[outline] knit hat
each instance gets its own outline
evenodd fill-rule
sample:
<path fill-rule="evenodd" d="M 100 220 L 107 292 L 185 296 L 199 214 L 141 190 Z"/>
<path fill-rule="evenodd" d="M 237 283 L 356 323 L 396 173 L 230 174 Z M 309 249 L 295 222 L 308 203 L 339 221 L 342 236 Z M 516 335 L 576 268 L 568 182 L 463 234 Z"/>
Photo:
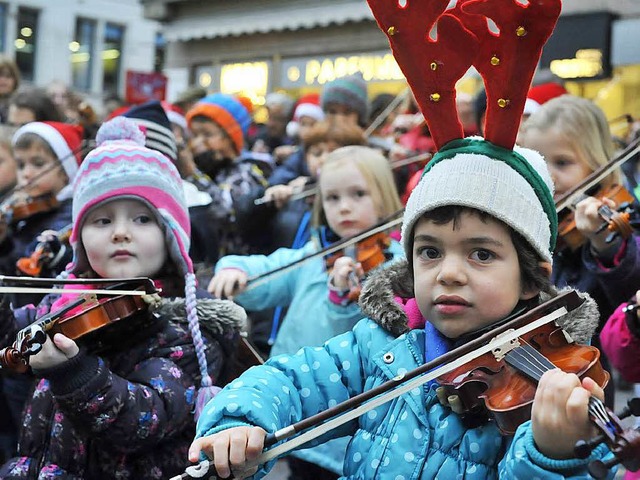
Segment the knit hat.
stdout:
<path fill-rule="evenodd" d="M 532 114 L 539 109 L 541 105 L 554 98 L 568 93 L 568 91 L 561 85 L 555 82 L 548 82 L 533 87 L 529 90 L 523 112 L 525 114 Z"/>
<path fill-rule="evenodd" d="M 78 168 L 82 161 L 82 151 L 81 147 L 83 139 L 84 131 L 81 126 L 58 122 L 48 121 L 46 122 L 31 122 L 24 125 L 15 132 L 12 138 L 12 146 L 15 146 L 22 136 L 29 133 L 35 134 L 48 144 L 53 151 L 60 162 L 71 184 L 77 174 Z M 71 197 L 71 187 L 65 187 L 57 196 L 60 201 Z"/>
<path fill-rule="evenodd" d="M 514 147 L 527 92 L 543 47 L 553 30 L 561 10 L 560 0 L 540 0 L 523 6 L 517 2 L 498 2 L 494 0 L 477 0 L 457 3 L 454 8 L 447 10 L 448 2 L 409 2 L 404 6 L 384 0 L 367 0 L 379 26 L 387 35 L 395 57 L 407 80 L 426 120 L 438 151 L 425 169 L 422 178 L 409 197 L 403 219 L 402 240 L 407 258 L 412 259 L 413 231 L 416 223 L 423 214 L 440 206 L 457 205 L 478 209 L 502 221 L 521 234 L 545 261 L 551 262 L 557 234 L 558 223 L 553 196 L 553 184 L 543 159 L 536 151 Z M 463 139 L 464 134 L 456 110 L 456 83 L 473 65 L 483 78 L 487 97 L 485 138 L 474 137 Z M 488 27 L 488 18 L 498 26 L 499 35 Z M 435 27 L 439 33 L 434 41 L 428 35 Z"/>
<path fill-rule="evenodd" d="M 170 123 L 178 125 L 183 131 L 187 131 L 188 127 L 187 122 L 185 116 L 185 112 L 178 106 L 165 101 L 161 101 L 161 104 Z"/>
<path fill-rule="evenodd" d="M 214 122 L 228 134 L 232 141 L 238 154 L 243 150 L 245 137 L 251 124 L 251 118 L 249 113 L 242 103 L 233 96 L 228 94 L 216 93 L 205 97 L 198 102 L 187 112 L 186 117 L 189 126 L 191 129 L 191 123 L 196 116 L 203 116 Z"/>
<path fill-rule="evenodd" d="M 315 119 L 317 121 L 322 121 L 324 118 L 324 113 L 320 105 L 320 98 L 318 94 L 309 94 L 300 97 L 297 103 L 294 111 L 293 118 L 287 125 L 286 132 L 289 137 L 296 137 L 299 132 L 299 122 L 302 117 L 305 116 Z"/>
<path fill-rule="evenodd" d="M 133 121 L 124 117 L 117 117 L 102 125 L 97 134 L 96 141 L 98 146 L 87 155 L 74 181 L 74 197 L 72 209 L 73 228 L 70 239 L 74 252 L 70 273 L 78 274 L 87 271 L 90 267 L 80 235 L 86 215 L 95 207 L 115 199 L 130 198 L 141 201 L 153 212 L 164 233 L 169 256 L 185 280 L 185 300 L 188 320 L 202 379 L 202 387 L 195 407 L 202 406 L 215 391 L 209 374 L 205 354 L 205 349 L 200 330 L 196 310 L 196 280 L 191 259 L 188 254 L 190 243 L 190 221 L 180 176 L 176 168 L 166 156 L 144 146 L 144 135 Z"/>
<path fill-rule="evenodd" d="M 145 136 L 145 146 L 151 149 L 158 151 L 168 157 L 174 164 L 177 160 L 177 147 L 175 137 L 172 131 L 170 122 L 164 109 L 159 101 L 154 100 L 131 108 L 122 114 L 123 117 L 129 118 L 137 124 Z"/>
<path fill-rule="evenodd" d="M 333 103 L 347 106 L 358 114 L 358 121 L 360 125 L 365 125 L 368 119 L 368 110 L 369 108 L 366 83 L 361 74 L 356 74 L 336 79 L 326 84 L 322 90 L 321 101 L 321 108 L 326 112 L 328 104 Z"/>

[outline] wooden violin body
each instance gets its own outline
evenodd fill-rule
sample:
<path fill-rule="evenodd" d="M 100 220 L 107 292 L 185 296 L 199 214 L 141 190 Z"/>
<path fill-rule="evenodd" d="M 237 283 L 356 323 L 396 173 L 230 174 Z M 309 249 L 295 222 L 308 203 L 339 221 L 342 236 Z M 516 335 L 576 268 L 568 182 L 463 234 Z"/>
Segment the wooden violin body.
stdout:
<path fill-rule="evenodd" d="M 602 367 L 599 361 L 600 353 L 597 348 L 570 343 L 562 329 L 552 324 L 548 324 L 522 337 L 519 341 L 521 345 L 502 356 L 501 352 L 490 352 L 438 379 L 442 389 L 438 393 L 440 400 L 449 404 L 454 411 L 474 422 L 483 422 L 490 416 L 504 434 L 513 434 L 518 426 L 530 418 L 531 408 L 537 387 L 537 382 L 544 371 L 556 367 L 568 373 L 576 373 L 579 377 L 588 376 L 602 387 L 608 383 L 609 375 Z"/>
<path fill-rule="evenodd" d="M 26 199 L 10 199 L 1 206 L 0 211 L 0 219 L 4 222 L 10 224 L 14 224 L 31 216 L 40 213 L 48 212 L 58 208 L 59 204 L 55 195 L 51 193 L 36 197 L 29 197 Z"/>
<path fill-rule="evenodd" d="M 390 237 L 385 233 L 381 232 L 370 236 L 359 242 L 355 245 L 355 253 L 352 254 L 356 262 L 360 264 L 365 275 L 370 271 L 383 263 L 388 259 L 386 253 L 391 243 Z M 347 297 L 351 301 L 357 301 L 361 291 L 360 281 L 357 279 L 353 279 L 351 287 Z M 326 258 L 326 266 L 328 271 L 332 270 L 335 261 L 348 253 L 343 249 L 331 255 Z"/>

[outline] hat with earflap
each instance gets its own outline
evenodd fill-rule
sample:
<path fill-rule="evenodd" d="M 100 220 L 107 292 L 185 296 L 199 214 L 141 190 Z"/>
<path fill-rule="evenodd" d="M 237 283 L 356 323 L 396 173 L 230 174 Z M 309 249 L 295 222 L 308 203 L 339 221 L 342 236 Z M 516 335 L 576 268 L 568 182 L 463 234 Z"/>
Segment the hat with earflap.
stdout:
<path fill-rule="evenodd" d="M 188 322 L 194 345 L 202 380 L 196 403 L 196 410 L 207 402 L 217 391 L 208 372 L 205 350 L 196 310 L 196 278 L 189 254 L 191 225 L 181 179 L 176 167 L 166 155 L 146 147 L 144 134 L 133 120 L 125 117 L 117 117 L 101 125 L 96 137 L 97 147 L 88 153 L 77 174 L 73 185 L 74 191 L 72 210 L 73 227 L 70 240 L 74 253 L 74 258 L 68 272 L 79 275 L 91 269 L 81 237 L 82 228 L 89 212 L 95 208 L 108 202 L 120 199 L 135 199 L 145 204 L 155 216 L 164 234 L 168 255 L 185 282 L 185 302 Z"/>
<path fill-rule="evenodd" d="M 402 240 L 408 260 L 411 264 L 414 226 L 423 214 L 441 206 L 458 205 L 480 210 L 502 221 L 525 238 L 545 261 L 551 262 L 556 240 L 558 222 L 553 196 L 553 184 L 542 155 L 532 150 L 514 147 L 518 128 L 529 88 L 543 46 L 553 31 L 561 10 L 561 0 L 540 0 L 523 4 L 514 0 L 459 0 L 452 9 L 449 0 L 431 0 L 427 2 L 389 2 L 385 0 L 367 0 L 379 26 L 387 35 L 394 55 L 408 82 L 423 113 L 438 151 L 426 167 L 422 178 L 407 201 L 402 228 Z M 487 109 L 483 137 L 465 138 L 456 110 L 456 82 L 473 66 L 482 75 L 487 95 Z"/>

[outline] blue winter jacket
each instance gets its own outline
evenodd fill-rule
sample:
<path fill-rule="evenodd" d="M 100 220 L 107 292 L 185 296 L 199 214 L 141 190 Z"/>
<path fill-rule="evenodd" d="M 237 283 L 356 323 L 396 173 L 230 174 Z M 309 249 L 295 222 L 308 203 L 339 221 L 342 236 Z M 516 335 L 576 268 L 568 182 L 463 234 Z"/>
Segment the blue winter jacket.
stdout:
<path fill-rule="evenodd" d="M 322 257 L 317 257 L 282 275 L 275 275 L 264 283 L 237 296 L 234 300 L 246 309 L 252 311 L 281 306 L 289 306 L 269 355 L 292 354 L 305 346 L 320 346 L 328 339 L 351 329 L 364 316 L 356 303 L 344 306 L 331 303 L 328 299 L 329 292 L 327 286 L 328 275 Z M 234 256 L 223 257 L 216 266 L 216 272 L 225 268 L 238 268 L 248 273 L 250 277 L 259 275 L 281 266 L 289 264 L 318 250 L 319 242 L 312 240 L 300 249 L 279 249 L 270 255 Z M 336 473 L 341 473 L 347 439 L 340 439 L 313 449 L 306 449 L 294 455 Z M 403 251 L 398 242 L 392 241 L 388 251 L 389 257 L 396 259 L 403 256 Z"/>
<path fill-rule="evenodd" d="M 346 454 L 343 478 L 364 480 L 457 479 L 474 480 L 499 479 L 590 479 L 586 467 L 588 461 L 604 457 L 608 451 L 605 446 L 596 448 L 589 459 L 554 460 L 541 454 L 534 444 L 530 422 L 523 423 L 512 437 L 502 436 L 492 422 L 476 428 L 466 428 L 458 415 L 439 403 L 433 386 L 416 389 L 386 403 L 316 440 L 312 444 L 345 435 L 352 435 Z M 403 327 L 406 333 L 394 334 L 399 325 L 388 322 L 390 317 L 401 318 L 400 308 L 393 301 L 394 292 L 378 292 L 376 306 L 367 313 L 377 310 L 378 318 L 361 320 L 351 331 L 331 339 L 321 347 L 305 348 L 293 355 L 272 358 L 264 366 L 252 368 L 225 389 L 206 406 L 197 426 L 197 436 L 209 435 L 231 427 L 249 424 L 258 425 L 270 433 L 311 416 L 385 382 L 424 363 L 425 353 L 424 329 L 407 330 L 406 321 Z M 253 478 L 262 478 L 272 465 L 268 464 L 260 469 Z M 393 277 L 382 270 L 379 275 Z"/>

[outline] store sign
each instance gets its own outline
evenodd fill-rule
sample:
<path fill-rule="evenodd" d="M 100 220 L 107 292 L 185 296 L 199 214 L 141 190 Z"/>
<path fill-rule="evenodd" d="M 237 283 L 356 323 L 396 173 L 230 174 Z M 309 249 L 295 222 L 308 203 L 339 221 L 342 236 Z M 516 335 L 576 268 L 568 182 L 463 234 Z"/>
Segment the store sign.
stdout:
<path fill-rule="evenodd" d="M 605 12 L 587 14 L 567 16 L 561 16 L 553 33 L 544 48 L 541 58 L 541 68 L 548 68 L 555 74 L 564 79 L 571 80 L 604 79 L 611 75 L 611 65 L 610 54 L 611 46 L 612 14 Z"/>
<path fill-rule="evenodd" d="M 167 77 L 161 73 L 153 72 L 138 72 L 130 70 L 126 72 L 126 88 L 125 101 L 129 104 L 138 104 L 153 100 L 165 100 L 167 85 Z"/>
<path fill-rule="evenodd" d="M 319 86 L 339 78 L 357 73 L 361 73 L 365 81 L 391 81 L 404 80 L 404 77 L 394 57 L 390 52 L 385 52 L 350 55 L 346 56 L 316 57 L 311 58 L 307 57 L 282 60 L 282 72 L 281 76 L 283 88 L 295 88 L 307 86 Z"/>
<path fill-rule="evenodd" d="M 220 90 L 222 93 L 235 94 L 241 94 L 250 98 L 255 105 L 259 105 L 263 104 L 268 87 L 270 62 L 246 62 L 242 63 L 226 64 L 221 67 L 220 80 Z"/>

